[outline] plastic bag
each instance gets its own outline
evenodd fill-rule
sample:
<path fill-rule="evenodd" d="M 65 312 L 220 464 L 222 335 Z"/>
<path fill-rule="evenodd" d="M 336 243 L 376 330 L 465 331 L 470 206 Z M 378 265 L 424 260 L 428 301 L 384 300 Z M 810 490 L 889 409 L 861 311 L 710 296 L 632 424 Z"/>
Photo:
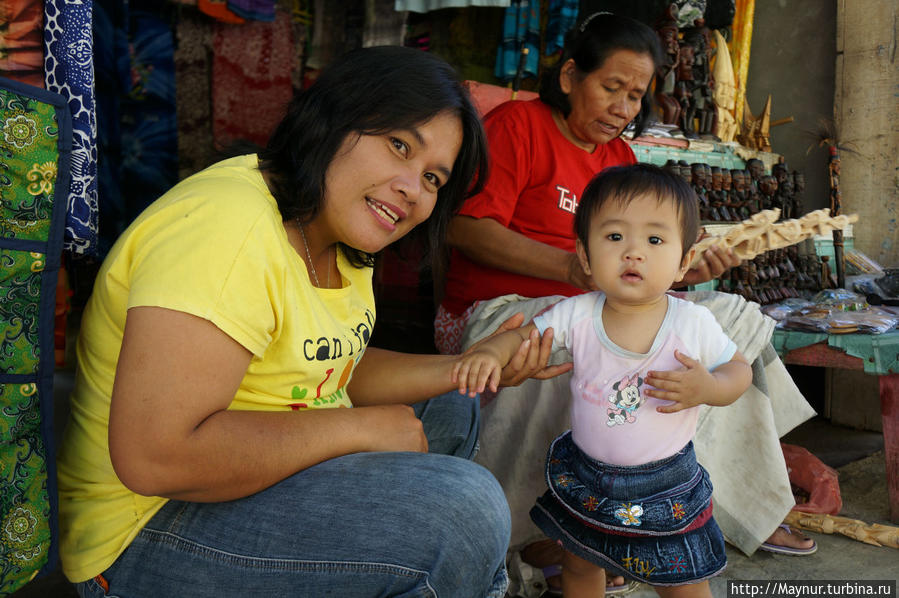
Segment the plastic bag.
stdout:
<path fill-rule="evenodd" d="M 842 502 L 836 470 L 826 465 L 805 448 L 781 442 L 790 482 L 805 491 L 809 496 L 808 501 L 795 505 L 794 510 L 811 513 L 822 513 L 837 515 L 842 507 Z"/>

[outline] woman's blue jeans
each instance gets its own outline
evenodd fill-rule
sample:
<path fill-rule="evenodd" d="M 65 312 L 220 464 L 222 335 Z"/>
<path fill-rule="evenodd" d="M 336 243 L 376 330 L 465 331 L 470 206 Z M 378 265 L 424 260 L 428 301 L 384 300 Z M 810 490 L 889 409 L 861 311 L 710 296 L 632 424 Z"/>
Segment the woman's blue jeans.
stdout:
<path fill-rule="evenodd" d="M 490 472 L 471 461 L 476 447 L 479 413 L 478 400 L 451 393 L 416 406 L 430 443 L 430 453 L 393 452 L 352 454 L 321 463 L 247 498 L 223 503 L 168 502 L 103 576 L 110 587 L 107 593 L 94 579 L 76 585 L 81 598 L 111 596 L 124 598 L 288 596 L 353 598 L 382 596 L 503 597 L 507 583 L 504 561 L 510 535 L 510 518 L 505 496 Z"/>

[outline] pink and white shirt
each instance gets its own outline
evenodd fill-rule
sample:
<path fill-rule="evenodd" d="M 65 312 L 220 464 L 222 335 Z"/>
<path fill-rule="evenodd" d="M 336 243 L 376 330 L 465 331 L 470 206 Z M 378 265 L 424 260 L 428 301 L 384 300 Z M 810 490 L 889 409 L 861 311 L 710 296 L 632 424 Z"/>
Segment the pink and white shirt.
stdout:
<path fill-rule="evenodd" d="M 694 436 L 699 410 L 695 407 L 670 414 L 658 413 L 655 408 L 672 402 L 644 396 L 646 372 L 679 369 L 684 366 L 674 357 L 675 349 L 700 362 L 710 371 L 731 360 L 737 349 L 707 308 L 668 295 L 668 309 L 649 352 L 641 354 L 623 349 L 608 339 L 601 319 L 606 296 L 599 291 L 564 299 L 535 318 L 534 323 L 542 334 L 548 327 L 554 328 L 554 346 L 566 348 L 572 354 L 574 366 L 571 381 L 572 401 L 572 440 L 590 457 L 606 463 L 620 465 L 638 465 L 669 457 L 684 447 Z"/>

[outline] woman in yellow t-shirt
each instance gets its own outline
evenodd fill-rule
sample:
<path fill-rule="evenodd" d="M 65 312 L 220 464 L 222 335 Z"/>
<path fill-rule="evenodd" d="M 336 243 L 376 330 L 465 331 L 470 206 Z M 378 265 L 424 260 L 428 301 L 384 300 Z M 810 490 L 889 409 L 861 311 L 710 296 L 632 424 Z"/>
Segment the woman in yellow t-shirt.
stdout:
<path fill-rule="evenodd" d="M 373 255 L 421 224 L 438 256 L 446 223 L 468 193 L 479 190 L 486 176 L 486 142 L 478 116 L 450 67 L 438 58 L 409 48 L 385 47 L 353 51 L 330 66 L 310 89 L 296 96 L 264 151 L 223 161 L 181 182 L 144 211 L 121 236 L 105 260 L 82 318 L 72 412 L 59 455 L 62 568 L 82 596 L 381 596 L 386 595 L 503 596 L 506 581 L 504 559 L 509 537 L 509 511 L 500 487 L 486 470 L 471 462 L 478 426 L 478 402 L 458 394 L 423 402 L 456 386 L 451 373 L 458 356 L 400 354 L 366 346 L 376 321 L 371 279 Z M 530 338 L 504 370 L 504 384 L 557 374 L 568 367 L 545 368 L 552 336 Z"/>

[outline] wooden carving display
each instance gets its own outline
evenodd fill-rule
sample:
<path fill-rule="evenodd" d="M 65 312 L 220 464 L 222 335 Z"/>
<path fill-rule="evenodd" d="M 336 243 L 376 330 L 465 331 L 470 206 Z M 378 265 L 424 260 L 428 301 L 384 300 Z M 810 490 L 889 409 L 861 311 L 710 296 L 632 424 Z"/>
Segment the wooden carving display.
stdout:
<path fill-rule="evenodd" d="M 701 239 L 694 245 L 696 252 L 691 267 L 698 264 L 704 251 L 713 245 L 725 248 L 732 248 L 737 257 L 744 260 L 750 259 L 769 250 L 791 246 L 813 236 L 843 229 L 859 219 L 857 214 L 848 215 L 830 216 L 829 210 L 825 208 L 808 213 L 800 218 L 778 221 L 780 209 L 762 210 L 736 225 L 722 235 L 709 236 Z"/>

